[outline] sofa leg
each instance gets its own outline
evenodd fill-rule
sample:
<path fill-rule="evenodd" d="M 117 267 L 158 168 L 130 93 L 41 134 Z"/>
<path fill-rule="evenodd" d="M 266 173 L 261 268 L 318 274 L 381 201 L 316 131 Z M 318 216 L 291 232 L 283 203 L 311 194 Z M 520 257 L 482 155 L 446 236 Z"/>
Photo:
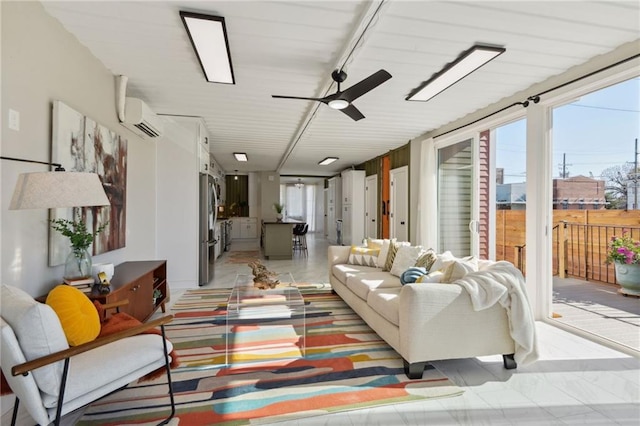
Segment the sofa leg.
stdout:
<path fill-rule="evenodd" d="M 405 360 L 403 360 L 404 366 L 404 371 L 406 375 L 409 379 L 421 379 L 427 362 L 409 363 Z"/>
<path fill-rule="evenodd" d="M 504 368 L 507 369 L 515 369 L 517 368 L 517 364 L 514 359 L 514 354 L 504 354 L 503 356 L 503 360 Z"/>

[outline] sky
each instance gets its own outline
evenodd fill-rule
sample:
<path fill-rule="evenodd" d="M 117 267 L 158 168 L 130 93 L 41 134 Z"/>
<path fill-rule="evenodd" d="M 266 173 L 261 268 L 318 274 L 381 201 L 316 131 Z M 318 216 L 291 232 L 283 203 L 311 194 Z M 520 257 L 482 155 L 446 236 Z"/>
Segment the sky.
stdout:
<path fill-rule="evenodd" d="M 570 103 L 555 108 L 553 112 L 553 178 L 561 177 L 563 154 L 566 154 L 566 168 L 570 177 L 581 175 L 600 178 L 602 171 L 611 166 L 634 162 L 635 138 L 640 139 L 640 76 L 600 90 L 584 96 Z M 526 182 L 526 161 L 525 148 L 526 126 L 525 119 L 497 128 L 496 168 L 504 168 L 504 183 Z M 640 154 L 637 159 L 640 165 Z"/>

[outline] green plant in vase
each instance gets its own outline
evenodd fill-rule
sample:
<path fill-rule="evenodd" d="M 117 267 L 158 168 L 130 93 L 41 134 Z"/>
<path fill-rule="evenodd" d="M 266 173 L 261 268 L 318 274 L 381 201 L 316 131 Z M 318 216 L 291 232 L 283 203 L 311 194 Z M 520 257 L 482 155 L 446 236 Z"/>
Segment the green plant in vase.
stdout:
<path fill-rule="evenodd" d="M 104 230 L 109 223 L 105 223 L 93 232 L 89 232 L 84 222 L 78 217 L 73 220 L 61 219 L 51 220 L 51 227 L 70 240 L 71 248 L 71 252 L 67 258 L 65 265 L 64 278 L 68 280 L 72 280 L 91 276 L 92 261 L 91 256 L 87 250 L 90 246 L 95 238 L 95 236 Z"/>
<path fill-rule="evenodd" d="M 617 283 L 621 286 L 619 292 L 626 296 L 629 295 L 640 296 L 640 241 L 634 240 L 627 230 L 623 230 L 622 236 L 613 236 L 609 242 L 606 262 L 614 264 Z"/>
<path fill-rule="evenodd" d="M 278 221 L 282 221 L 283 216 L 284 204 L 282 204 L 278 202 L 277 202 L 273 204 L 275 211 L 276 209 L 277 215 L 277 219 Z"/>

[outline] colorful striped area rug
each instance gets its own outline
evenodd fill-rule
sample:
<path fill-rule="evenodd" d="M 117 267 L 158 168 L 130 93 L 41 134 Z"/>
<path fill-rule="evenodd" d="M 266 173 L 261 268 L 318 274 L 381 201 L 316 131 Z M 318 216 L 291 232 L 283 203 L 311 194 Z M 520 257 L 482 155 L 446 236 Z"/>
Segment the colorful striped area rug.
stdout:
<path fill-rule="evenodd" d="M 427 366 L 421 380 L 410 380 L 405 376 L 401 357 L 369 328 L 338 296 L 331 293 L 329 284 L 298 284 L 305 299 L 304 326 L 306 330 L 305 340 L 301 340 L 302 317 L 261 319 L 260 324 L 238 324 L 231 332 L 233 354 L 230 365 L 226 365 L 226 301 L 231 289 L 209 289 L 188 290 L 173 306 L 174 321 L 167 327 L 168 335 L 177 351 L 181 364 L 172 373 L 177 410 L 176 417 L 170 424 L 186 426 L 262 424 L 363 408 L 461 395 L 463 391 L 432 366 Z M 153 381 L 135 383 L 92 404 L 86 411 L 78 425 L 93 425 L 154 424 L 168 415 L 169 405 L 165 377 Z"/>

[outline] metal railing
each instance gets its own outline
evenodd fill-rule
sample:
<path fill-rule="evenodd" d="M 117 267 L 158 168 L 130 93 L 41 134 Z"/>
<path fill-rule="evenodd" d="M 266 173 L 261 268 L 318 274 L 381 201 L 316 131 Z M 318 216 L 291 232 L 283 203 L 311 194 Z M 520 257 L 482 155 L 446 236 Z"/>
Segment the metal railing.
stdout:
<path fill-rule="evenodd" d="M 615 225 L 601 225 L 572 223 L 563 221 L 558 228 L 557 243 L 558 274 L 562 279 L 567 275 L 589 281 L 590 280 L 616 284 L 614 265 L 606 263 L 608 247 L 611 237 L 620 236 L 627 231 L 633 239 L 640 240 L 640 227 L 635 227 Z"/>

